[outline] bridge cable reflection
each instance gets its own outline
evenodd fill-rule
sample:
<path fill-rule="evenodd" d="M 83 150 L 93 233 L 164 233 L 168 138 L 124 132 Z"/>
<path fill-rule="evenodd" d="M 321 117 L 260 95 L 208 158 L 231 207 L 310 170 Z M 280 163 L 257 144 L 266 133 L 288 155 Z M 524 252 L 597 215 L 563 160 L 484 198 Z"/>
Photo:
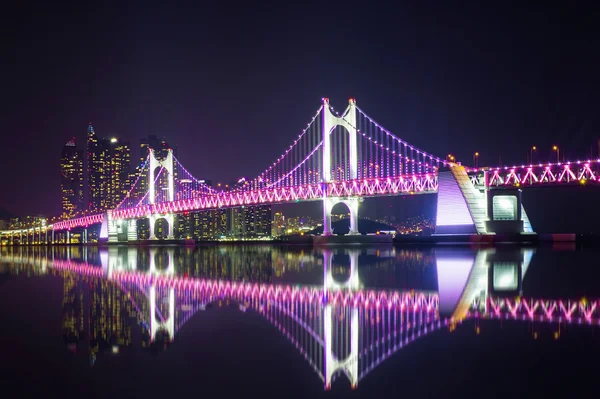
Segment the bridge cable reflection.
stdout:
<path fill-rule="evenodd" d="M 344 374 L 354 389 L 369 372 L 406 345 L 444 326 L 454 329 L 459 322 L 470 319 L 497 318 L 532 321 L 571 322 L 599 325 L 600 304 L 594 300 L 547 300 L 522 297 L 522 282 L 534 253 L 533 249 L 522 249 L 518 255 L 507 255 L 493 249 L 483 249 L 476 252 L 468 251 L 436 249 L 435 253 L 439 292 L 369 290 L 363 288 L 358 271 L 360 250 L 323 250 L 323 286 L 295 286 L 192 278 L 176 276 L 173 253 L 150 249 L 149 271 L 140 270 L 136 251 L 129 251 L 124 255 L 113 249 L 100 256 L 101 268 L 73 259 L 57 259 L 48 251 L 35 254 L 27 250 L 0 257 L 0 262 L 32 265 L 45 274 L 50 267 L 62 273 L 72 273 L 117 283 L 138 313 L 140 321 L 147 326 L 151 342 L 164 333 L 170 342 L 190 318 L 216 301 L 236 301 L 241 311 L 254 310 L 270 322 L 294 345 L 323 381 L 327 390 L 338 376 Z M 349 261 L 348 278 L 342 282 L 334 280 L 334 255 L 347 257 Z"/>

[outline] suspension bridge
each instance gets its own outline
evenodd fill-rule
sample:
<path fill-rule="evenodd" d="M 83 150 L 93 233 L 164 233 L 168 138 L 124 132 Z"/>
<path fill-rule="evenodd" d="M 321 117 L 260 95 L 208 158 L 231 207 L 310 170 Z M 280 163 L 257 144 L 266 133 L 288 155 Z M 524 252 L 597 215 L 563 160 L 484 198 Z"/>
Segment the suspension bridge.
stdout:
<path fill-rule="evenodd" d="M 100 257 L 101 265 L 93 265 L 82 260 L 55 258 L 25 249 L 1 254 L 0 260 L 16 267 L 20 265 L 32 266 L 42 273 L 55 273 L 104 280 L 116 284 L 137 311 L 139 321 L 146 328 L 151 340 L 166 336 L 170 342 L 192 317 L 212 303 L 226 301 L 236 303 L 241 311 L 252 311 L 259 314 L 280 331 L 300 353 L 328 389 L 337 376 L 345 375 L 354 388 L 376 367 L 407 345 L 441 328 L 454 329 L 465 320 L 486 318 L 533 322 L 573 323 L 593 326 L 600 324 L 600 301 L 587 299 L 569 300 L 529 298 L 521 296 L 522 281 L 534 253 L 534 249 L 522 249 L 520 253 L 509 258 L 493 249 L 485 249 L 475 253 L 467 251 L 435 250 L 438 291 L 406 291 L 365 289 L 359 278 L 359 250 L 323 250 L 323 285 L 289 285 L 241 282 L 183 277 L 176 274 L 172 253 L 167 251 L 166 263 L 158 267 L 155 259 L 159 251 L 151 248 L 148 268 L 143 271 L 138 269 L 136 249 L 127 252 L 109 251 Z M 349 257 L 349 272 L 346 281 L 333 280 L 333 253 Z"/>
<path fill-rule="evenodd" d="M 342 114 L 334 110 L 326 98 L 308 124 L 279 157 L 275 158 L 262 173 L 252 179 L 241 178 L 236 185 L 225 190 L 215 189 L 192 175 L 170 150 L 164 158 L 158 158 L 152 148 L 138 171 L 137 177 L 125 199 L 116 207 L 101 214 L 88 215 L 25 229 L 0 231 L 0 237 L 11 243 L 56 243 L 54 232 L 64 232 L 68 243 L 71 229 L 83 229 L 83 242 L 87 242 L 87 227 L 102 224 L 100 239 L 110 242 L 137 241 L 137 219 L 149 218 L 150 239 L 157 239 L 154 227 L 158 220 L 167 221 L 167 239 L 174 239 L 174 214 L 210 209 L 307 201 L 323 201 L 323 236 L 332 235 L 331 212 L 335 204 L 343 203 L 348 207 L 350 216 L 350 235 L 358 234 L 359 206 L 363 198 L 395 195 L 438 194 L 435 234 L 465 234 L 534 233 L 521 199 L 521 188 L 536 186 L 596 183 L 600 172 L 600 159 L 558 163 L 472 168 L 437 157 L 404 141 L 367 115 L 352 98 Z"/>

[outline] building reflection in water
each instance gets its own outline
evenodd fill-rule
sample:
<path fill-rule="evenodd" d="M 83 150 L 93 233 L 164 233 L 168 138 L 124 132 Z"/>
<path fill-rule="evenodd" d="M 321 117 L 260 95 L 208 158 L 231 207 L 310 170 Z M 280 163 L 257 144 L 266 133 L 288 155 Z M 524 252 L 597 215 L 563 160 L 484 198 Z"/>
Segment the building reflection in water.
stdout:
<path fill-rule="evenodd" d="M 328 389 L 337 377 L 344 374 L 354 388 L 372 370 L 403 347 L 443 327 L 453 330 L 466 319 L 497 318 L 532 321 L 568 321 L 597 326 L 599 318 L 597 301 L 542 300 L 522 297 L 522 284 L 535 249 L 525 248 L 515 251 L 452 249 L 419 250 L 375 249 L 294 249 L 265 246 L 241 247 L 175 248 L 152 248 L 114 247 L 103 250 L 91 247 L 1 249 L 0 262 L 8 263 L 13 273 L 33 275 L 53 274 L 61 276 L 64 282 L 63 327 L 65 342 L 71 350 L 89 354 L 92 366 L 100 353 L 118 353 L 121 349 L 132 345 L 132 328 L 140 331 L 142 346 L 151 349 L 165 348 L 191 317 L 214 304 L 236 304 L 240 310 L 257 312 L 283 333 L 302 354 Z M 383 286 L 378 270 L 393 270 L 398 268 L 417 268 L 425 275 L 429 269 L 434 271 L 435 287 L 428 287 L 426 280 L 409 290 Z M 302 284 L 286 284 L 286 275 L 292 275 L 297 282 L 301 270 L 306 277 Z M 398 273 L 393 274 L 393 285 L 398 286 Z"/>

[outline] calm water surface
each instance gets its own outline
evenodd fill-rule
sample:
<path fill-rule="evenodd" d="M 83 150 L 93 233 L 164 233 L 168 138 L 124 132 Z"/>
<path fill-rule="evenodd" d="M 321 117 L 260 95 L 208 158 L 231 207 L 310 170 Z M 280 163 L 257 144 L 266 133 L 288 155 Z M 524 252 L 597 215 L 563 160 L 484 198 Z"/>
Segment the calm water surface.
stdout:
<path fill-rule="evenodd" d="M 45 396 L 105 398 L 245 395 L 249 397 L 392 397 L 411 395 L 419 397 L 528 397 L 561 393 L 570 397 L 597 397 L 596 360 L 600 354 L 600 292 L 599 249 L 579 250 L 572 248 L 505 248 L 485 249 L 417 248 L 337 248 L 329 250 L 259 245 L 186 248 L 2 248 L 0 254 L 1 385 L 22 397 Z"/>

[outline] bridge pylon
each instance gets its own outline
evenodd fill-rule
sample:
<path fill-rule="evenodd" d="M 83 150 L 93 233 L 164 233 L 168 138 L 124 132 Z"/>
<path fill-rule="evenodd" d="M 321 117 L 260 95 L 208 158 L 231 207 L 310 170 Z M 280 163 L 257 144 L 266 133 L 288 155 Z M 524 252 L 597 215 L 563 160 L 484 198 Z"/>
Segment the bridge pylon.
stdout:
<path fill-rule="evenodd" d="M 174 161 L 173 154 L 171 149 L 168 150 L 167 155 L 164 159 L 157 158 L 152 148 L 149 148 L 149 155 L 148 182 L 149 188 L 148 203 L 151 205 L 155 204 L 156 199 L 155 176 L 155 170 L 158 166 L 164 168 L 168 174 L 167 179 L 167 200 L 170 202 L 174 201 L 175 196 L 174 189 Z M 174 239 L 174 216 L 170 214 L 161 215 L 153 213 L 149 215 L 150 239 L 156 239 L 155 232 L 155 222 L 160 219 L 165 219 L 168 224 L 168 230 L 167 239 Z"/>
<path fill-rule="evenodd" d="M 349 104 L 345 111 L 339 116 L 333 114 L 330 107 L 328 99 L 324 97 L 322 107 L 322 125 L 323 145 L 322 168 L 322 183 L 327 183 L 332 182 L 332 151 L 336 150 L 332 147 L 331 136 L 336 126 L 340 126 L 344 127 L 348 134 L 348 148 L 345 147 L 340 149 L 340 153 L 344 154 L 344 159 L 349 159 L 349 180 L 355 180 L 358 176 L 358 136 L 356 102 L 353 98 L 349 100 Z M 331 224 L 331 212 L 334 206 L 341 202 L 345 203 L 350 212 L 350 229 L 349 234 L 354 235 L 358 234 L 358 210 L 360 202 L 358 198 L 349 198 L 329 197 L 327 191 L 327 185 L 323 184 L 323 215 L 324 219 L 323 228 L 323 235 L 328 236 L 332 235 Z"/>

